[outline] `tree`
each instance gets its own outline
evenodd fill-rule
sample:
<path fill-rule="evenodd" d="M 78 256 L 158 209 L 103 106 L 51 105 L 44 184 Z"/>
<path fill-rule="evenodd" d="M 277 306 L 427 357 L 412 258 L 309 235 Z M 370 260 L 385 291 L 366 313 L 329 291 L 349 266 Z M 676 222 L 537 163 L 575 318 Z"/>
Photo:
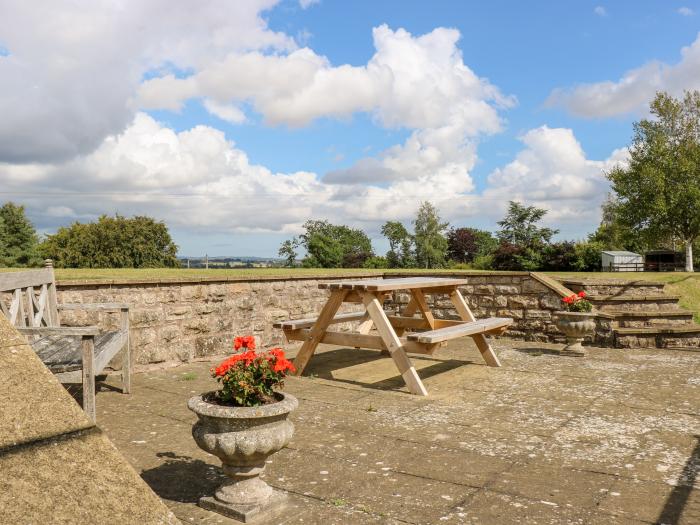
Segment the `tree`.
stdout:
<path fill-rule="evenodd" d="M 618 210 L 619 205 L 614 196 L 609 194 L 601 205 L 601 222 L 597 230 L 588 236 L 589 241 L 599 244 L 606 250 L 624 250 L 636 252 L 645 252 L 652 244 L 657 244 L 658 240 L 649 239 L 632 230 L 621 221 Z"/>
<path fill-rule="evenodd" d="M 381 233 L 389 240 L 390 248 L 386 255 L 386 261 L 389 268 L 407 268 L 413 266 L 413 251 L 412 249 L 413 239 L 411 235 L 402 223 L 398 221 L 388 221 L 382 226 Z"/>
<path fill-rule="evenodd" d="M 25 214 L 25 208 L 8 201 L 0 209 L 0 266 L 37 266 L 42 262 L 37 250 L 38 238 L 34 227 Z"/>
<path fill-rule="evenodd" d="M 40 246 L 40 250 L 44 257 L 53 259 L 56 267 L 87 268 L 143 268 L 176 267 L 180 265 L 176 256 L 178 247 L 173 243 L 166 224 L 145 216 L 137 216 L 129 219 L 119 215 L 112 217 L 102 215 L 96 223 L 75 223 L 69 227 L 59 228 L 56 234 L 48 236 Z"/>
<path fill-rule="evenodd" d="M 419 207 L 416 218 L 414 221 L 414 237 L 417 265 L 422 268 L 437 268 L 444 265 L 447 251 L 447 240 L 443 234 L 449 225 L 447 222 L 441 222 L 437 209 L 429 202 L 425 201 Z"/>
<path fill-rule="evenodd" d="M 365 260 L 374 255 L 369 237 L 362 230 L 354 229 L 344 225 L 333 225 L 327 221 L 309 220 L 304 225 L 305 233 L 299 236 L 298 241 L 307 251 L 307 256 L 303 261 L 303 265 L 307 267 L 335 268 L 342 267 L 362 267 Z"/>
<path fill-rule="evenodd" d="M 278 256 L 284 258 L 286 267 L 295 267 L 297 255 L 296 250 L 299 243 L 298 239 L 294 238 L 295 239 L 289 239 L 284 241 L 281 245 L 278 252 Z"/>
<path fill-rule="evenodd" d="M 494 260 L 494 267 L 498 269 L 515 269 L 532 271 L 540 269 L 542 265 L 544 250 L 558 230 L 542 227 L 538 224 L 546 214 L 546 210 L 531 206 L 526 206 L 514 201 L 510 201 L 508 211 L 505 217 L 497 223 L 502 228 L 496 234 L 501 243 L 499 255 Z M 509 256 L 513 258 L 513 262 L 506 262 Z"/>
<path fill-rule="evenodd" d="M 497 242 L 490 232 L 473 228 L 464 227 L 466 228 L 451 228 L 447 234 L 448 248 L 447 252 L 450 259 L 459 263 L 472 263 L 477 256 L 489 255 L 497 246 Z"/>
<path fill-rule="evenodd" d="M 693 243 L 700 235 L 700 141 L 700 91 L 685 92 L 683 99 L 676 99 L 666 93 L 659 92 L 651 104 L 651 114 L 656 118 L 642 120 L 634 124 L 634 135 L 629 151 L 629 162 L 627 166 L 618 166 L 606 174 L 618 199 L 617 211 L 622 222 L 629 227 L 644 235 L 654 238 L 675 236 L 685 242 L 686 260 L 686 271 L 693 272 Z"/>
<path fill-rule="evenodd" d="M 534 206 L 526 206 L 514 201 L 510 201 L 508 211 L 505 217 L 497 223 L 502 229 L 496 233 L 499 240 L 513 244 L 517 246 L 530 247 L 540 247 L 550 242 L 551 238 L 559 231 L 548 228 L 543 228 L 537 225 L 547 213 L 546 209 L 541 209 Z"/>

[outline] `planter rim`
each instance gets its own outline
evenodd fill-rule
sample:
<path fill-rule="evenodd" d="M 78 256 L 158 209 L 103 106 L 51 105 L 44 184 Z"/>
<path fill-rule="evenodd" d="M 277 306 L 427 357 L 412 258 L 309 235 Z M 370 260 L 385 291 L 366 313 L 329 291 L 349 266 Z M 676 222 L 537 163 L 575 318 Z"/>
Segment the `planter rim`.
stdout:
<path fill-rule="evenodd" d="M 558 316 L 563 316 L 586 317 L 596 317 L 598 313 L 594 312 L 579 312 L 559 311 L 555 311 L 554 314 Z"/>
<path fill-rule="evenodd" d="M 253 407 L 242 407 L 224 406 L 211 403 L 204 400 L 204 396 L 213 392 L 205 392 L 205 393 L 193 396 L 188 401 L 188 408 L 198 415 L 210 417 L 251 419 L 256 418 L 266 418 L 288 413 L 294 411 L 298 406 L 298 401 L 295 397 L 288 393 L 282 392 L 276 392 L 281 396 L 281 400 L 275 403 Z"/>

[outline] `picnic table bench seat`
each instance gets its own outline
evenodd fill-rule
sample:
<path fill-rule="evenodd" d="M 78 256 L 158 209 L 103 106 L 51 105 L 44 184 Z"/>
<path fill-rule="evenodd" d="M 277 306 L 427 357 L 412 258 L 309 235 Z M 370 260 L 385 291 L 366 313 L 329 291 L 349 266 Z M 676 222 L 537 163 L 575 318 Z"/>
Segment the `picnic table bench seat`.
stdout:
<path fill-rule="evenodd" d="M 83 408 L 92 421 L 96 420 L 95 393 L 95 377 L 101 373 L 117 353 L 122 352 L 122 392 L 129 393 L 131 389 L 131 359 L 129 339 L 129 305 L 119 303 L 73 304 L 57 304 L 56 286 L 52 262 L 47 259 L 45 269 L 5 273 L 0 274 L 0 312 L 6 316 L 19 332 L 27 336 L 32 347 L 42 361 L 63 384 L 82 383 L 82 394 Z M 119 313 L 120 317 L 119 329 L 110 331 L 104 331 L 95 326 L 81 327 L 61 326 L 59 314 L 60 310 L 87 310 Z"/>
<path fill-rule="evenodd" d="M 487 318 L 452 326 L 421 332 L 411 333 L 407 335 L 407 339 L 421 343 L 431 344 L 438 343 L 466 336 L 477 334 L 486 334 L 494 332 L 502 332 L 514 322 L 511 318 Z"/>
<path fill-rule="evenodd" d="M 286 330 L 295 330 L 312 327 L 315 323 L 318 317 L 318 315 L 314 317 L 296 320 L 290 320 L 273 323 L 273 327 L 276 328 Z M 349 313 L 337 314 L 328 324 L 335 324 L 363 320 L 366 315 L 366 312 L 351 312 Z"/>

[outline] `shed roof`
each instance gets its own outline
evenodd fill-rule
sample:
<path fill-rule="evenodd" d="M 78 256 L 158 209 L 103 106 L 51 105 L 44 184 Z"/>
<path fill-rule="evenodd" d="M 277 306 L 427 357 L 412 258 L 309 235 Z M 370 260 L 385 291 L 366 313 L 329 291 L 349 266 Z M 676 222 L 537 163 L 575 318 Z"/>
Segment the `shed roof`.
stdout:
<path fill-rule="evenodd" d="M 627 251 L 602 251 L 602 253 L 614 256 L 632 256 L 641 257 L 641 255 L 633 252 Z"/>

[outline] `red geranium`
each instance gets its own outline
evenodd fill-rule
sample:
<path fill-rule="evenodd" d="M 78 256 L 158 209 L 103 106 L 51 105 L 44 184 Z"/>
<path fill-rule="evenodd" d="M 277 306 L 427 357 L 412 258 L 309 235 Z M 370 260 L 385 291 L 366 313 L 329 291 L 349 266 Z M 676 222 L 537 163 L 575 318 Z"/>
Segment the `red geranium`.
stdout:
<path fill-rule="evenodd" d="M 589 301 L 585 299 L 586 295 L 584 291 L 582 291 L 577 294 L 573 294 L 569 296 L 563 297 L 562 300 L 566 305 L 566 309 L 571 312 L 590 312 L 592 309 L 592 305 Z"/>
<path fill-rule="evenodd" d="M 211 369 L 211 374 L 222 386 L 221 390 L 216 392 L 216 397 L 220 402 L 237 406 L 255 406 L 276 401 L 274 394 L 274 388 L 283 386 L 283 381 L 287 373 L 296 371 L 294 365 L 285 358 L 284 351 L 280 348 L 273 348 L 266 352 L 256 353 L 255 348 L 255 340 L 253 336 L 244 336 L 234 338 L 234 349 L 243 351 L 228 358 L 217 366 Z"/>

